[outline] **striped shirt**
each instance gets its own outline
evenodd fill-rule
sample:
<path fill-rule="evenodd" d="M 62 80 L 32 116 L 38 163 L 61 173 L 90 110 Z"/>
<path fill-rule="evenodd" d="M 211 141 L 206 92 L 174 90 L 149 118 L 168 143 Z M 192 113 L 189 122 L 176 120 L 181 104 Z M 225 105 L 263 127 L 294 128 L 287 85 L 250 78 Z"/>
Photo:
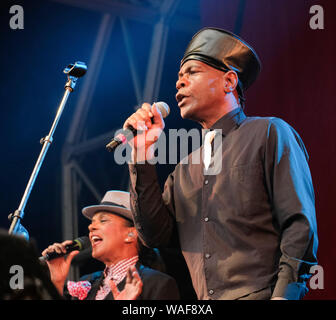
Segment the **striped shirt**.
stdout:
<path fill-rule="evenodd" d="M 138 256 L 134 256 L 134 257 L 127 259 L 122 260 L 115 264 L 110 266 L 106 267 L 104 271 L 104 279 L 102 284 L 96 295 L 95 301 L 96 300 L 102 300 L 110 293 L 111 289 L 109 283 L 110 280 L 113 280 L 116 286 L 124 279 L 127 273 L 128 269 L 136 264 L 138 260 Z"/>

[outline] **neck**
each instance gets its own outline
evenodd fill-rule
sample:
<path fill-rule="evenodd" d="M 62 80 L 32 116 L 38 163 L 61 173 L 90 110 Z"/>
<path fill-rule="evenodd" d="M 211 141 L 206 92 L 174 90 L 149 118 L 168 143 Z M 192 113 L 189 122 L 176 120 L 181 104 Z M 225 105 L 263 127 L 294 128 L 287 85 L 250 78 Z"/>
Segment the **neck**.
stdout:
<path fill-rule="evenodd" d="M 120 262 L 124 261 L 131 260 L 131 258 L 133 262 L 139 261 L 137 260 L 139 259 L 137 255 L 130 257 L 126 257 L 122 259 L 118 259 L 120 260 L 113 262 L 115 263 L 106 263 L 105 265 L 107 268 L 117 266 Z M 122 262 L 124 263 L 126 262 Z M 128 261 L 127 263 L 129 263 Z"/>
<path fill-rule="evenodd" d="M 226 94 L 225 99 L 221 105 L 217 106 L 216 105 L 216 109 L 212 111 L 214 112 L 209 114 L 205 118 L 199 121 L 198 121 L 204 129 L 210 129 L 213 125 L 215 123 L 221 118 L 233 110 L 241 106 L 240 105 L 237 101 L 238 101 L 234 95 L 233 93 L 229 94 Z"/>

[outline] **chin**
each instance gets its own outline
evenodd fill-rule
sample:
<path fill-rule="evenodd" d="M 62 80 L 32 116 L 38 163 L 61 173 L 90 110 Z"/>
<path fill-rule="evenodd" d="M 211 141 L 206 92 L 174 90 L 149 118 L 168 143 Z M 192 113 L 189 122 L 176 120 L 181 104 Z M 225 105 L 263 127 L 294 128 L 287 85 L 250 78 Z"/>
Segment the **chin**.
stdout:
<path fill-rule="evenodd" d="M 182 112 L 182 109 L 180 113 L 182 119 L 186 119 L 185 113 Z"/>
<path fill-rule="evenodd" d="M 190 119 L 190 115 L 191 117 L 190 112 L 191 114 L 190 110 L 190 107 L 186 106 L 183 106 L 180 110 L 180 114 L 183 119 Z"/>
<path fill-rule="evenodd" d="M 92 250 L 92 257 L 95 259 L 100 260 L 100 258 L 102 255 L 103 254 L 99 254 L 99 250 Z"/>
<path fill-rule="evenodd" d="M 97 256 L 95 252 L 93 250 L 91 256 L 93 257 L 91 258 L 97 259 Z"/>
<path fill-rule="evenodd" d="M 191 111 L 194 111 L 189 109 L 182 110 L 182 108 L 180 113 L 183 120 L 184 119 L 185 119 L 197 122 L 199 121 L 198 117 L 194 114 L 196 113 Z"/>
<path fill-rule="evenodd" d="M 190 101 L 189 101 L 180 108 L 180 114 L 183 119 L 193 120 L 194 121 L 198 121 L 198 112 L 199 114 L 203 107 L 199 103 L 194 100 Z"/>

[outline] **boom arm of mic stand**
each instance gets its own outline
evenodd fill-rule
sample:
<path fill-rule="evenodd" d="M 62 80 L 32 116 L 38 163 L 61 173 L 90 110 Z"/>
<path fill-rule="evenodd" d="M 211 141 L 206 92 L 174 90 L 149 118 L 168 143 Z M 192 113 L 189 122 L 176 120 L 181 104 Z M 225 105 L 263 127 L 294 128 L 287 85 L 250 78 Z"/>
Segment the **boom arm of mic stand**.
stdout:
<path fill-rule="evenodd" d="M 18 208 L 14 213 L 10 214 L 8 218 L 12 221 L 9 231 L 9 234 L 17 234 L 29 239 L 29 235 L 26 229 L 21 225 L 21 221 L 24 215 L 24 210 L 33 187 L 44 159 L 49 147 L 52 142 L 54 133 L 61 116 L 70 93 L 73 91 L 77 81 L 79 77 L 83 76 L 85 73 L 87 68 L 85 64 L 81 62 L 77 62 L 69 66 L 63 71 L 69 76 L 65 85 L 65 92 L 59 106 L 53 123 L 48 135 L 40 140 L 40 142 L 42 145 L 42 149 L 33 170 Z"/>

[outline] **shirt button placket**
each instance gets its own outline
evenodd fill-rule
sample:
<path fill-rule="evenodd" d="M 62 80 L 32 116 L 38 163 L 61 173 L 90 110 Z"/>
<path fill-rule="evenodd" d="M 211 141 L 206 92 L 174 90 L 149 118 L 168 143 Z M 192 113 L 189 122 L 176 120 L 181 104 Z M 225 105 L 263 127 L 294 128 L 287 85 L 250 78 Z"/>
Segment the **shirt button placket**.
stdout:
<path fill-rule="evenodd" d="M 203 193 L 202 214 L 204 223 L 208 223 L 209 222 L 208 211 L 208 203 L 210 189 L 209 188 L 209 178 L 208 180 L 206 176 L 203 182 L 203 183 L 204 187 L 202 193 L 203 191 Z M 204 225 L 203 229 L 204 235 L 203 247 L 204 257 L 205 260 L 209 260 L 211 256 L 211 254 L 207 251 L 209 247 L 208 242 L 208 234 L 209 230 L 207 225 Z M 205 273 L 205 275 L 204 273 L 206 283 L 208 282 L 209 276 L 208 274 L 209 266 L 208 267 L 209 261 L 204 261 Z M 208 294 L 209 296 L 213 294 L 213 290 L 208 290 Z"/>

